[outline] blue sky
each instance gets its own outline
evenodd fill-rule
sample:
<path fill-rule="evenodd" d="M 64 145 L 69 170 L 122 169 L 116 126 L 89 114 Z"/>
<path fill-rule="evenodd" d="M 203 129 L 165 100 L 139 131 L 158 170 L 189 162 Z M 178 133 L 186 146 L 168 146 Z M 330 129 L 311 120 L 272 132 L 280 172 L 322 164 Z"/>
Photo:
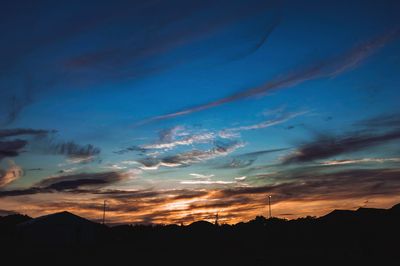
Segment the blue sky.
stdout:
<path fill-rule="evenodd" d="M 65 208 L 97 220 L 103 199 L 109 200 L 112 220 L 116 222 L 183 222 L 207 218 L 219 211 L 224 222 L 234 222 L 264 213 L 265 195 L 273 194 L 276 214 L 288 218 L 322 214 L 333 208 L 354 208 L 362 206 L 386 207 L 399 200 L 399 144 L 400 134 L 399 107 L 400 31 L 399 4 L 395 1 L 153 1 L 8 1 L 0 12 L 0 28 L 2 33 L 0 75 L 0 208 L 35 215 Z M 296 208 L 299 202 L 306 202 L 302 211 Z"/>

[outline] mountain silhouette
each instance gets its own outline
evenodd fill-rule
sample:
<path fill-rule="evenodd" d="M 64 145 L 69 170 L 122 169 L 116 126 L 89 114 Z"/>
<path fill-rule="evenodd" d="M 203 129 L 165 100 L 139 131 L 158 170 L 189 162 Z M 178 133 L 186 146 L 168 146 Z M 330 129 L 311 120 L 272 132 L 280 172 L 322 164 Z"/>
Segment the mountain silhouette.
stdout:
<path fill-rule="evenodd" d="M 3 216 L 5 217 L 0 217 L 0 228 L 1 228 L 5 226 L 13 227 L 17 225 L 18 224 L 31 220 L 32 218 L 26 215 L 16 214 L 11 214 L 13 215 Z"/>
<path fill-rule="evenodd" d="M 93 244 L 103 235 L 106 230 L 104 226 L 81 217 L 66 211 L 43 216 L 23 222 L 17 225 L 17 232 L 19 240 L 23 243 L 30 244 L 52 246 L 56 245 L 59 246 L 82 245 Z"/>
<path fill-rule="evenodd" d="M 207 221 L 197 221 L 192 223 L 187 227 L 194 229 L 207 229 L 205 230 L 212 228 L 216 227 L 215 226 L 215 225 Z"/>
<path fill-rule="evenodd" d="M 11 215 L 0 217 L 0 235 L 4 238 L 11 238 L 15 235 L 16 231 L 16 227 L 17 225 L 27 221 L 31 220 L 32 218 L 28 216 L 19 214 L 11 214 Z"/>
<path fill-rule="evenodd" d="M 393 206 L 393 207 L 388 210 L 393 213 L 397 213 L 400 214 L 400 203 Z"/>

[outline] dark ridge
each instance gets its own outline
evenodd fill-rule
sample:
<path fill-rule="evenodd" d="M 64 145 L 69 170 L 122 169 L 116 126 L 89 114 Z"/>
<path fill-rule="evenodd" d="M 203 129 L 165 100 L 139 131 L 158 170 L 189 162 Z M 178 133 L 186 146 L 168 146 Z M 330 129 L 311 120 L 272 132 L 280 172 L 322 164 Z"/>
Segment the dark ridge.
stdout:
<path fill-rule="evenodd" d="M 67 211 L 63 211 L 56 213 L 42 216 L 32 219 L 29 220 L 24 223 L 19 224 L 20 227 L 24 227 L 29 226 L 41 224 L 41 225 L 62 224 L 72 224 L 81 223 L 94 224 L 98 224 L 96 223 L 84 218 Z"/>
<path fill-rule="evenodd" d="M 396 212 L 400 213 L 400 203 L 393 206 L 393 207 L 389 209 L 391 212 Z"/>
<path fill-rule="evenodd" d="M 400 204 L 388 209 L 360 208 L 356 210 L 335 210 L 328 214 L 319 218 L 311 217 L 289 220 L 259 216 L 252 220 L 232 225 L 219 225 L 204 221 L 198 221 L 186 226 L 170 225 L 123 225 L 109 227 L 93 222 L 69 212 L 61 212 L 43 216 L 33 219 L 19 215 L 0 218 L 0 229 L 4 233 L 3 219 L 14 220 L 14 233 L 0 234 L 0 248 L 4 260 L 13 259 L 13 265 L 37 264 L 42 265 L 74 265 L 78 264 L 93 265 L 305 265 L 393 265 L 400 260 L 400 255 L 397 250 L 400 237 Z"/>
<path fill-rule="evenodd" d="M 353 218 L 355 214 L 355 211 L 349 210 L 338 210 L 336 209 L 326 215 L 319 218 L 317 219 L 322 220 L 337 220 Z"/>
<path fill-rule="evenodd" d="M 214 224 L 211 223 L 207 221 L 196 221 L 187 226 L 193 228 L 210 228 L 214 227 Z"/>
<path fill-rule="evenodd" d="M 381 215 L 389 211 L 385 209 L 372 208 L 368 208 L 360 207 L 360 208 L 356 210 L 356 213 L 360 215 Z"/>
<path fill-rule="evenodd" d="M 24 243 L 28 243 L 39 246 L 57 246 L 62 247 L 71 246 L 94 245 L 96 242 L 104 240 L 106 237 L 108 228 L 103 225 L 96 223 L 66 211 L 56 213 L 39 217 L 17 225 L 16 229 L 18 236 L 18 240 Z"/>
<path fill-rule="evenodd" d="M 3 227 L 13 227 L 21 223 L 26 222 L 32 219 L 32 218 L 26 215 L 16 214 L 11 214 L 11 215 L 0 217 L 0 228 Z"/>

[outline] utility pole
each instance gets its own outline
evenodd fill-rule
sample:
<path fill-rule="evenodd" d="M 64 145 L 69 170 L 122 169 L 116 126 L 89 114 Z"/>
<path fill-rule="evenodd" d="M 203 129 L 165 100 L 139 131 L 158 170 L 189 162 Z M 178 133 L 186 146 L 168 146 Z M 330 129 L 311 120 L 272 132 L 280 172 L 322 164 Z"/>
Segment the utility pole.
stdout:
<path fill-rule="evenodd" d="M 219 224 L 218 225 L 219 215 L 217 211 L 215 218 L 215 223 L 214 223 L 217 227 Z"/>
<path fill-rule="evenodd" d="M 268 195 L 269 210 L 269 218 L 272 218 L 271 205 L 271 195 Z"/>
<path fill-rule="evenodd" d="M 107 200 L 104 200 L 103 209 L 103 219 L 102 223 L 104 226 L 105 222 L 105 219 L 106 205 Z"/>

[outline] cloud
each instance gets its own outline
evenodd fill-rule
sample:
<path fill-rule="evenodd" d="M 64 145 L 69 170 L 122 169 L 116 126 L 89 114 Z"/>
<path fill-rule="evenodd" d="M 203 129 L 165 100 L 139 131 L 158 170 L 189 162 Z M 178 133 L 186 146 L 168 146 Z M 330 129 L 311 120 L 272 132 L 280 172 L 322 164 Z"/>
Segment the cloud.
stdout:
<path fill-rule="evenodd" d="M 170 128 L 159 131 L 159 140 L 154 143 L 137 146 L 137 149 L 141 150 L 143 153 L 152 150 L 170 150 L 178 146 L 185 146 L 192 145 L 200 143 L 209 143 L 215 140 L 216 136 L 214 132 L 209 132 L 193 133 L 193 131 L 188 129 L 183 126 L 180 125 Z"/>
<path fill-rule="evenodd" d="M 34 186 L 40 188 L 47 190 L 51 190 L 62 191 L 67 190 L 76 189 L 89 186 L 90 187 L 102 187 L 122 180 L 126 178 L 126 175 L 118 172 L 102 172 L 100 173 L 84 173 L 59 176 L 47 178 L 41 181 Z"/>
<path fill-rule="evenodd" d="M 234 184 L 237 182 L 236 181 L 216 180 L 212 180 L 213 174 L 209 175 L 205 175 L 194 173 L 192 173 L 188 175 L 190 175 L 196 178 L 196 180 L 186 180 L 180 181 L 180 184 L 193 185 L 223 185 Z"/>
<path fill-rule="evenodd" d="M 143 165 L 139 167 L 142 170 L 155 170 L 160 169 L 158 168 L 162 166 L 167 167 L 178 167 L 183 165 L 180 163 L 167 162 L 163 162 L 163 160 L 159 160 L 159 159 L 152 160 L 152 158 L 144 158 L 146 159 L 141 159 L 137 161 L 139 163 Z"/>
<path fill-rule="evenodd" d="M 244 53 L 239 54 L 234 57 L 233 60 L 237 60 L 246 57 L 255 53 L 266 43 L 270 36 L 278 25 L 280 24 L 281 17 L 278 15 L 277 17 L 273 19 L 272 24 L 270 21 L 266 27 L 265 33 L 261 37 L 259 41 L 250 49 Z"/>
<path fill-rule="evenodd" d="M 32 139 L 18 139 L 8 140 L 9 138 L 18 136 L 23 137 L 35 137 L 33 142 L 32 151 L 37 149 L 44 153 L 64 155 L 68 157 L 68 160 L 72 163 L 84 163 L 93 161 L 94 159 L 101 151 L 100 149 L 90 144 L 84 145 L 79 145 L 72 141 L 55 143 L 49 136 L 58 131 L 54 130 L 48 130 L 24 128 L 19 128 L 15 129 L 0 129 L 0 139 L 8 139 L 3 141 L 0 140 L 0 160 L 6 157 L 15 157 L 19 155 L 21 151 L 27 144 L 32 142 Z"/>
<path fill-rule="evenodd" d="M 225 131 L 231 132 L 242 131 L 253 130 L 266 128 L 279 124 L 283 123 L 291 119 L 304 114 L 308 112 L 303 112 L 293 113 L 281 115 L 281 117 L 274 119 L 269 120 L 256 124 L 246 126 L 242 126 L 234 128 L 226 129 Z"/>
<path fill-rule="evenodd" d="M 171 142 L 175 140 L 177 136 L 187 135 L 187 133 L 185 131 L 185 127 L 180 125 L 179 125 L 166 129 L 162 130 L 159 132 L 159 136 L 160 142 L 166 143 Z"/>
<path fill-rule="evenodd" d="M 99 154 L 101 152 L 100 148 L 98 148 L 90 144 L 84 145 L 80 145 L 75 143 L 75 142 L 70 141 L 68 142 L 63 142 L 54 144 L 50 144 L 49 149 L 48 147 L 49 152 L 55 154 L 64 155 L 72 159 L 88 159 Z"/>
<path fill-rule="evenodd" d="M 143 154 L 143 153 L 147 152 L 147 149 L 145 149 L 141 147 L 134 145 L 133 146 L 127 147 L 127 148 L 116 151 L 113 153 L 121 155 L 129 152 L 133 152 L 134 151 L 139 152 L 139 154 Z"/>
<path fill-rule="evenodd" d="M 389 42 L 399 37 L 400 33 L 400 30 L 396 29 L 369 40 L 343 53 L 331 58 L 315 63 L 308 67 L 287 73 L 274 80 L 269 81 L 258 87 L 248 89 L 220 99 L 188 108 L 179 111 L 153 117 L 136 123 L 135 126 L 138 126 L 153 122 L 177 117 L 217 107 L 226 104 L 247 98 L 257 96 L 263 96 L 270 91 L 285 88 L 293 87 L 307 81 L 316 79 L 333 77 L 351 70 L 358 66 L 366 59 Z"/>
<path fill-rule="evenodd" d="M 344 165 L 351 164 L 370 163 L 392 163 L 390 162 L 396 163 L 400 162 L 400 158 L 364 158 L 360 159 L 350 159 L 336 160 L 324 161 L 319 164 L 324 165 L 330 166 L 334 165 Z"/>
<path fill-rule="evenodd" d="M 0 191 L 0 197 L 16 196 L 37 194 L 40 193 L 68 192 L 77 193 L 94 193 L 96 189 L 104 187 L 118 182 L 128 178 L 130 173 L 123 173 L 112 171 L 108 172 L 92 173 L 84 173 L 65 175 L 50 177 L 43 180 L 35 184 L 31 187 L 24 189 L 8 190 L 4 190 Z M 89 188 L 89 190 L 85 190 L 85 188 Z"/>
<path fill-rule="evenodd" d="M 67 164 L 84 164 L 93 162 L 96 159 L 95 156 L 91 156 L 91 155 L 84 157 L 86 156 L 81 155 L 81 156 L 68 157 L 67 162 Z M 100 163 L 100 160 L 99 161 Z"/>
<path fill-rule="evenodd" d="M 387 127 L 391 128 L 395 127 L 396 128 L 400 128 L 400 114 L 398 113 L 394 113 L 390 114 L 383 114 L 367 119 L 355 123 L 355 125 L 360 126 L 362 126 L 368 128 L 387 128 Z"/>
<path fill-rule="evenodd" d="M 24 78 L 25 84 L 24 83 L 23 88 L 20 92 L 14 89 L 12 94 L 9 98 L 3 96 L 3 101 L 2 106 L 6 109 L 1 112 L 0 119 L 0 125 L 6 126 L 14 122 L 18 117 L 24 108 L 29 105 L 34 101 L 32 96 L 34 87 L 32 78 L 29 76 Z M 7 94 L 10 91 L 8 91 L 5 90 Z"/>
<path fill-rule="evenodd" d="M 245 153 L 239 155 L 233 156 L 229 162 L 215 166 L 216 169 L 224 169 L 241 168 L 245 168 L 252 165 L 258 158 L 260 156 L 261 156 L 272 153 L 288 150 L 288 148 L 282 148 L 278 149 L 262 150 L 253 152 Z"/>
<path fill-rule="evenodd" d="M 13 161 L 9 160 L 9 164 L 8 169 L 4 170 L 0 168 L 0 188 L 2 188 L 6 186 L 23 176 L 24 173 L 21 167 L 15 164 Z"/>
<path fill-rule="evenodd" d="M 280 111 L 276 118 L 261 122 L 257 124 L 224 129 L 217 132 L 212 132 L 208 131 L 194 133 L 185 127 L 180 125 L 160 131 L 159 135 L 159 139 L 157 142 L 149 144 L 145 144 L 138 146 L 132 146 L 114 153 L 121 154 L 130 151 L 136 150 L 149 155 L 151 150 L 162 150 L 162 151 L 154 153 L 155 157 L 164 151 L 170 150 L 179 146 L 187 146 L 189 145 L 209 143 L 214 141 L 219 138 L 225 140 L 231 140 L 240 137 L 239 131 L 253 130 L 265 128 L 280 124 L 306 113 L 305 111 L 293 113 L 283 113 Z M 154 159 L 145 159 L 145 161 L 154 161 Z"/>
<path fill-rule="evenodd" d="M 216 184 L 221 185 L 232 184 L 236 183 L 236 181 L 232 181 L 214 180 L 187 180 L 183 181 L 180 181 L 180 184 L 197 185 L 212 185 Z"/>
<path fill-rule="evenodd" d="M 280 149 L 275 149 L 261 150 L 253 152 L 243 153 L 236 156 L 233 157 L 235 158 L 241 159 L 248 158 L 256 158 L 260 156 L 272 153 L 288 150 L 288 148 L 278 148 Z"/>
<path fill-rule="evenodd" d="M 275 202 L 290 200 L 300 200 L 304 201 L 311 200 L 331 200 L 347 199 L 370 196 L 382 195 L 387 196 L 396 194 L 400 188 L 400 182 L 397 177 L 400 172 L 398 169 L 387 168 L 385 169 L 361 169 L 341 170 L 328 173 L 319 173 L 312 170 L 298 173 L 295 169 L 291 175 L 287 177 L 285 173 L 276 174 L 276 180 L 281 180 L 280 182 L 262 186 L 226 189 L 219 192 L 221 197 L 231 197 L 244 195 L 269 194 L 273 195 Z"/>
<path fill-rule="evenodd" d="M 20 137 L 34 137 L 38 139 L 47 137 L 50 133 L 54 133 L 57 131 L 53 130 L 32 129 L 30 128 L 18 128 L 16 129 L 0 129 L 0 161 L 6 157 L 14 157 L 18 156 L 23 148 L 28 145 L 28 140 L 24 139 L 9 139 L 17 136 Z"/>
<path fill-rule="evenodd" d="M 213 174 L 207 175 L 200 174 L 194 173 L 192 173 L 188 174 L 196 178 L 203 179 L 210 179 L 211 177 L 215 177 L 214 176 Z"/>
<path fill-rule="evenodd" d="M 38 149 L 45 153 L 64 155 L 68 157 L 68 160 L 72 163 L 86 163 L 94 160 L 95 156 L 99 155 L 101 151 L 100 149 L 90 144 L 84 145 L 79 145 L 72 141 L 66 142 L 60 142 L 56 143 L 49 138 L 50 134 L 56 133 L 56 130 L 48 130 L 24 128 L 18 128 L 14 129 L 0 129 L 0 139 L 5 139 L 0 141 L 0 160 L 6 157 L 16 157 L 21 153 L 23 148 L 29 143 L 36 143 L 31 147 L 33 150 Z M 23 139 L 15 139 L 9 140 L 11 137 L 26 137 Z M 26 138 L 27 137 L 34 137 L 33 142 L 32 142 L 32 138 Z"/>
<path fill-rule="evenodd" d="M 196 143 L 205 143 L 213 141 L 215 139 L 215 135 L 213 133 L 207 132 L 207 133 L 191 135 L 180 139 L 175 139 L 168 142 L 162 142 L 153 144 L 143 145 L 141 147 L 146 150 L 151 149 L 171 149 L 176 147 L 177 146 L 183 146 L 192 145 Z"/>
<path fill-rule="evenodd" d="M 45 130 L 30 129 L 24 128 L 20 128 L 16 129 L 0 129 L 0 138 L 12 137 L 17 136 L 25 135 L 38 136 L 45 136 L 50 133 L 54 133 L 57 131 L 51 130 L 53 131 Z"/>
<path fill-rule="evenodd" d="M 227 130 L 222 130 L 218 132 L 218 136 L 223 139 L 231 139 L 238 138 L 240 137 L 240 133 L 236 132 L 234 132 Z"/>
<path fill-rule="evenodd" d="M 21 151 L 21 149 L 25 147 L 26 146 L 28 142 L 26 140 L 16 139 L 17 140 L 5 141 L 0 141 L 0 162 L 3 158 L 8 157 L 14 157 L 18 156 Z"/>
<path fill-rule="evenodd" d="M 149 170 L 158 169 L 158 167 L 163 166 L 169 167 L 186 166 L 203 161 L 209 160 L 220 156 L 224 156 L 232 152 L 241 147 L 243 147 L 244 143 L 234 141 L 230 142 L 226 142 L 216 141 L 213 148 L 205 151 L 199 150 L 194 150 L 173 155 L 167 156 L 160 158 L 144 158 L 137 161 L 143 165 L 143 167 L 139 167 L 143 170 Z"/>
<path fill-rule="evenodd" d="M 109 45 L 100 45 L 98 50 L 85 52 L 66 60 L 64 65 L 69 71 L 87 69 L 103 71 L 108 70 L 107 75 L 122 77 L 140 76 L 159 71 L 176 64 L 186 62 L 195 56 L 186 53 L 182 57 L 177 49 L 187 46 L 211 37 L 217 33 L 240 22 L 256 18 L 259 14 L 264 14 L 262 21 L 265 21 L 266 13 L 273 10 L 275 5 L 270 2 L 254 1 L 250 4 L 245 5 L 239 2 L 231 3 L 227 5 L 216 5 L 211 1 L 204 1 L 195 4 L 184 1 L 173 1 L 166 3 L 159 2 L 155 5 L 135 5 L 134 10 L 127 16 L 126 8 L 113 12 L 123 12 L 132 25 L 141 25 L 130 27 L 129 31 L 122 31 L 121 35 L 125 36 L 124 41 L 117 39 Z M 272 27 L 264 28 L 260 30 L 258 26 L 259 22 L 257 18 L 257 24 L 253 23 L 252 30 L 256 29 L 258 39 L 258 31 L 262 31 L 262 39 L 253 47 L 245 55 L 256 51 L 266 40 L 276 25 L 275 20 L 271 23 Z M 174 61 L 160 63 L 158 59 L 168 56 L 171 52 L 175 52 Z M 177 5 L 180 10 L 179 15 L 175 9 Z M 207 14 L 207 20 L 203 19 L 203 14 Z M 140 12 L 139 16 L 131 15 Z M 124 25 L 119 26 L 124 30 Z"/>
<path fill-rule="evenodd" d="M 316 139 L 299 147 L 296 151 L 283 159 L 283 163 L 287 164 L 292 163 L 302 163 L 331 157 L 357 151 L 387 143 L 387 142 L 400 139 L 400 131 L 398 130 L 382 133 L 352 132 L 339 136 L 320 136 Z"/>

